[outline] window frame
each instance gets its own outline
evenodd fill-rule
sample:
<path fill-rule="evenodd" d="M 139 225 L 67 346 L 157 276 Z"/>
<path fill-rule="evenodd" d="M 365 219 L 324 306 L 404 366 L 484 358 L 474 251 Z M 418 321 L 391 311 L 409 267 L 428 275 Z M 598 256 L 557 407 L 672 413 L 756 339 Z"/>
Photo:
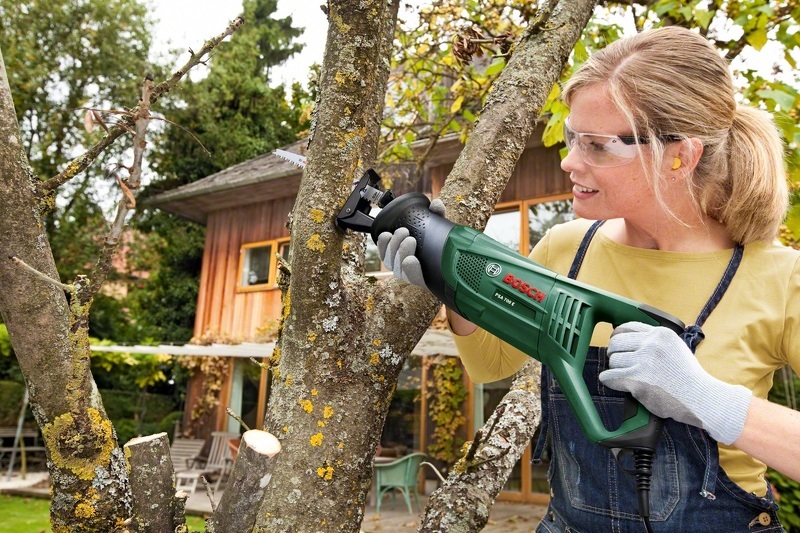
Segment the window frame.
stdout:
<path fill-rule="evenodd" d="M 240 248 L 237 272 L 236 293 L 244 293 L 271 290 L 277 289 L 277 256 L 282 254 L 284 247 L 288 245 L 291 239 L 285 237 L 283 238 L 273 239 L 242 244 Z M 242 285 L 243 273 L 246 251 L 255 248 L 266 247 L 271 245 L 273 252 L 270 260 L 268 278 L 268 282 L 252 285 Z"/>

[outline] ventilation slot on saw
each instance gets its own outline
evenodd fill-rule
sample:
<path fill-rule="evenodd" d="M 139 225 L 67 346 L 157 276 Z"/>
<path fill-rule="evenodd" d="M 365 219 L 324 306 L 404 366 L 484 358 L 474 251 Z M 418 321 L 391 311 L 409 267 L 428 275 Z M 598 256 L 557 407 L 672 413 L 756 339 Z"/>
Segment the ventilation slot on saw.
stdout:
<path fill-rule="evenodd" d="M 487 261 L 485 257 L 462 253 L 459 256 L 456 265 L 457 274 L 475 293 L 479 290 L 482 277 L 484 273 Z"/>
<path fill-rule="evenodd" d="M 577 350 L 583 316 L 584 306 L 583 302 L 563 292 L 558 292 L 550 319 L 550 323 L 547 332 L 550 337 L 575 358 Z"/>

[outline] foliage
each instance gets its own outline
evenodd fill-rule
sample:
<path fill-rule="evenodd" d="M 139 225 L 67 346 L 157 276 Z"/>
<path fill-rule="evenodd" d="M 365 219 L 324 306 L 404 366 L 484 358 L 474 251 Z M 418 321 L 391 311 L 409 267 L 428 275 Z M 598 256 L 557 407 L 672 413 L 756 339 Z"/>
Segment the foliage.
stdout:
<path fill-rule="evenodd" d="M 781 522 L 787 533 L 800 533 L 800 483 L 791 479 L 776 471 L 769 469 L 767 475 L 768 479 L 778 494 L 779 515 Z"/>
<path fill-rule="evenodd" d="M 408 160 L 414 157 L 410 144 L 419 139 L 427 138 L 433 141 L 448 133 L 459 133 L 462 141 L 466 139 L 488 94 L 491 85 L 505 65 L 505 59 L 512 45 L 520 35 L 525 22 L 535 15 L 535 3 L 519 0 L 472 0 L 465 2 L 435 2 L 420 9 L 418 20 L 402 20 L 397 32 L 383 126 L 383 141 L 379 159 L 386 162 Z"/>
<path fill-rule="evenodd" d="M 459 436 L 459 430 L 466 424 L 466 419 L 462 413 L 461 408 L 468 395 L 464 381 L 459 359 L 451 357 L 438 357 L 433 368 L 433 382 L 429 384 L 429 404 L 428 413 L 434 425 L 431 441 L 427 453 L 432 457 L 443 461 L 449 465 L 455 462 L 464 439 Z"/>
<path fill-rule="evenodd" d="M 200 356 L 196 357 L 182 357 L 179 363 L 192 375 L 202 374 L 202 389 L 195 399 L 190 419 L 183 431 L 185 436 L 192 436 L 206 423 L 214 408 L 219 405 L 221 390 L 230 367 L 229 358 L 213 356 Z M 192 344 L 207 346 L 213 344 L 239 344 L 242 340 L 233 338 L 225 334 L 208 331 L 202 335 L 191 340 Z"/>
<path fill-rule="evenodd" d="M 12 381 L 0 380 L 0 398 L 4 399 L 0 403 L 0 426 L 16 426 L 23 400 L 25 389 L 23 383 Z"/>

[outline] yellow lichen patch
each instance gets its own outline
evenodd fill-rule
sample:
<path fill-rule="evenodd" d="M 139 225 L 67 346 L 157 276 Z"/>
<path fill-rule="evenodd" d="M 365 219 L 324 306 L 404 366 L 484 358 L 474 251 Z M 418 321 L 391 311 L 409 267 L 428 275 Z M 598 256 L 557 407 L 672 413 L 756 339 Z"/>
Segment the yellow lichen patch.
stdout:
<path fill-rule="evenodd" d="M 297 402 L 301 405 L 305 412 L 309 413 L 313 412 L 313 405 L 311 401 L 305 399 L 301 399 Z"/>
<path fill-rule="evenodd" d="M 83 502 L 78 504 L 75 509 L 75 515 L 79 518 L 85 519 L 94 516 L 95 510 L 93 506 L 87 503 Z"/>
<path fill-rule="evenodd" d="M 313 396 L 317 396 L 318 394 L 318 390 L 316 389 L 312 389 L 311 391 L 311 395 Z"/>
<path fill-rule="evenodd" d="M 65 413 L 55 418 L 52 423 L 45 425 L 42 430 L 43 437 L 51 453 L 51 459 L 56 467 L 68 469 L 81 479 L 88 480 L 94 479 L 96 467 L 107 468 L 111 461 L 111 453 L 114 448 L 113 430 L 109 421 L 103 418 L 98 410 L 89 407 L 86 412 L 87 418 L 76 420 L 72 413 Z"/>
<path fill-rule="evenodd" d="M 378 352 L 374 352 L 370 354 L 370 357 L 369 364 L 373 366 L 377 366 L 379 364 L 380 360 L 379 354 Z"/>
<path fill-rule="evenodd" d="M 372 296 L 368 296 L 367 300 L 366 301 L 366 309 L 369 313 L 370 312 L 374 310 L 374 300 Z"/>
<path fill-rule="evenodd" d="M 286 379 L 285 380 L 285 386 L 289 387 L 290 386 L 292 385 L 293 381 L 293 379 L 291 375 L 287 375 Z"/>
<path fill-rule="evenodd" d="M 320 253 L 324 251 L 326 247 L 320 236 L 317 234 L 313 234 L 309 239 L 306 244 L 307 248 L 313 251 L 320 252 Z"/>
<path fill-rule="evenodd" d="M 381 383 L 385 381 L 385 376 L 381 375 L 379 376 L 377 381 Z"/>
<path fill-rule="evenodd" d="M 324 421 L 321 420 L 317 422 L 317 425 L 322 428 L 324 428 L 326 425 Z"/>
<path fill-rule="evenodd" d="M 283 298 L 282 319 L 285 322 L 288 318 L 290 314 L 291 310 L 291 289 L 287 289 L 287 290 Z"/>
<path fill-rule="evenodd" d="M 333 408 L 330 406 L 325 406 L 323 410 L 323 418 L 328 419 L 332 417 L 334 412 Z"/>
<path fill-rule="evenodd" d="M 310 438 L 310 443 L 311 445 L 316 447 L 321 445 L 323 440 L 323 436 L 322 433 L 317 433 Z"/>
<path fill-rule="evenodd" d="M 289 427 L 287 426 L 283 426 L 283 428 L 282 428 L 284 432 L 284 433 L 288 433 L 289 429 Z"/>
<path fill-rule="evenodd" d="M 378 346 L 380 346 L 382 342 L 382 341 L 378 339 L 374 339 L 376 340 L 373 340 L 373 345 Z"/>
<path fill-rule="evenodd" d="M 333 480 L 332 479 L 334 471 L 334 468 L 328 465 L 323 466 L 317 469 L 317 475 L 327 481 Z"/>
<path fill-rule="evenodd" d="M 363 139 L 366 135 L 366 129 L 367 128 L 363 127 L 356 130 L 347 133 L 343 136 L 342 140 L 339 144 L 339 148 L 344 148 L 354 139 L 362 138 Z"/>
<path fill-rule="evenodd" d="M 320 223 L 324 222 L 325 218 L 325 214 L 322 210 L 316 209 L 312 209 L 309 216 L 314 222 L 319 223 Z"/>
<path fill-rule="evenodd" d="M 318 336 L 317 333 L 309 333 L 307 337 L 310 342 L 314 342 Z"/>
<path fill-rule="evenodd" d="M 339 369 L 342 369 L 343 365 L 342 366 L 342 361 L 338 359 L 336 363 Z"/>
<path fill-rule="evenodd" d="M 337 446 L 338 446 L 339 449 L 344 449 L 344 445 L 345 446 L 343 442 L 339 442 Z"/>

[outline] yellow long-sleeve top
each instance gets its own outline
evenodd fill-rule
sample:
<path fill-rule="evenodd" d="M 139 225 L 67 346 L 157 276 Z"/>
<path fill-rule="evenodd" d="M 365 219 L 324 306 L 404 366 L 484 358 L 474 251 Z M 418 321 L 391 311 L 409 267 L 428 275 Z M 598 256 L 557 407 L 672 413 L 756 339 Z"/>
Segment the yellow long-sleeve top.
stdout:
<path fill-rule="evenodd" d="M 703 368 L 712 375 L 728 383 L 745 385 L 758 397 L 765 398 L 772 386 L 774 371 L 787 364 L 800 374 L 800 252 L 777 244 L 760 242 L 747 245 L 739 268 L 723 298 L 702 326 L 706 338 L 697 348 L 696 355 Z M 595 236 L 588 250 L 577 279 L 593 286 L 648 304 L 679 318 L 688 325 L 693 323 L 719 282 L 732 255 L 732 250 L 704 253 L 687 253 L 634 248 L 617 243 L 606 237 L 600 231 Z M 480 329 L 471 335 L 454 337 L 464 365 L 471 379 L 480 383 L 500 380 L 515 373 L 527 359 L 527 355 Z M 561 274 L 567 275 L 580 243 L 592 221 L 576 220 L 552 228 L 531 253 L 531 259 Z M 720 464 L 731 479 L 746 490 L 762 496 L 767 492 L 764 480 L 765 465 L 736 448 L 720 445 Z M 612 326 L 604 324 L 595 329 L 592 346 L 607 346 Z"/>

